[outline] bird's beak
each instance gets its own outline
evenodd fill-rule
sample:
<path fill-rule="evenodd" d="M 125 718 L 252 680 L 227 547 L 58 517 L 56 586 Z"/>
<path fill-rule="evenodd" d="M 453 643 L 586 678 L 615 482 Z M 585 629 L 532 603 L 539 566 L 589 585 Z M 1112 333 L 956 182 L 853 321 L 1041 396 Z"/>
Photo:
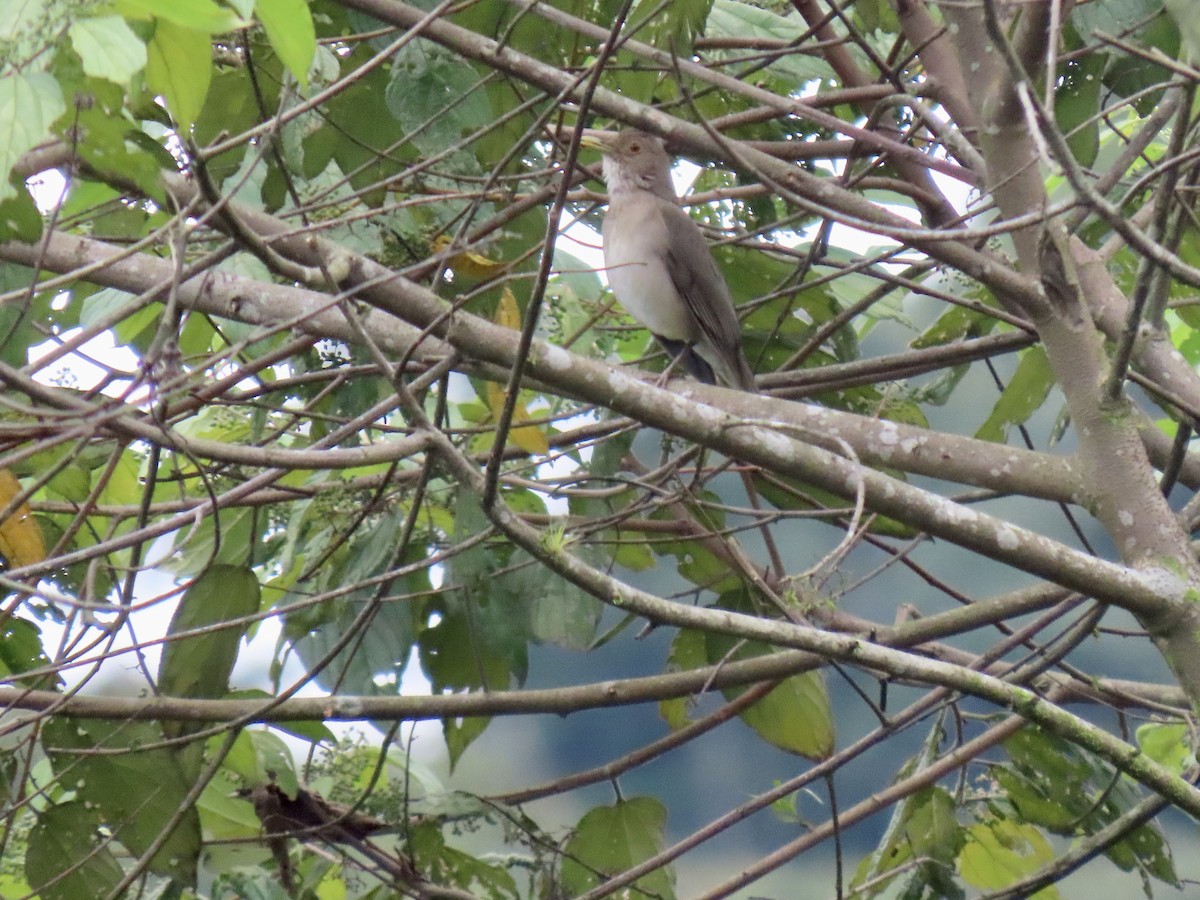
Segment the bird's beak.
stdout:
<path fill-rule="evenodd" d="M 603 153 L 608 152 L 611 148 L 611 142 L 615 136 L 613 133 L 600 130 L 590 129 L 585 129 L 580 141 L 580 147 L 598 150 Z"/>

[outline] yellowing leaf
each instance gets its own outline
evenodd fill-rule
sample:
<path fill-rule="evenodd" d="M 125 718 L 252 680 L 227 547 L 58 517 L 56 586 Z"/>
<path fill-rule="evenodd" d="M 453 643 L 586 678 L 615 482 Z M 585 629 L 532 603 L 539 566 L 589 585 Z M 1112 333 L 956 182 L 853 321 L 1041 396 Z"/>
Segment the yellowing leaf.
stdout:
<path fill-rule="evenodd" d="M 502 292 L 501 299 L 494 316 L 494 321 L 501 326 L 515 330 L 520 330 L 522 326 L 520 311 L 515 297 L 509 288 L 505 287 Z"/>
<path fill-rule="evenodd" d="M 548 453 L 549 444 L 545 434 L 536 426 L 519 424 L 530 421 L 531 417 L 523 401 L 518 400 L 513 411 L 513 424 L 509 436 L 510 441 L 522 450 L 534 455 Z M 487 403 L 494 417 L 498 418 L 504 406 L 506 394 L 503 386 L 490 382 L 486 385 L 486 397 Z"/>
<path fill-rule="evenodd" d="M 492 276 L 504 268 L 506 263 L 494 261 L 473 251 L 465 250 L 451 256 L 448 261 L 452 269 L 457 273 L 480 279 Z M 450 236 L 443 234 L 435 238 L 432 243 L 432 248 L 437 252 L 441 252 L 450 246 L 452 240 Z M 511 293 L 506 289 L 505 294 Z"/>
<path fill-rule="evenodd" d="M 543 431 L 536 426 L 520 424 L 529 421 L 531 417 L 523 401 L 518 399 L 514 407 L 511 432 L 509 438 L 513 444 L 530 454 L 543 454 L 549 451 L 549 443 Z M 510 289 L 505 288 L 493 319 L 498 324 L 515 330 L 521 328 L 521 315 L 516 300 Z M 486 395 L 485 399 L 494 419 L 498 420 L 505 405 L 506 393 L 504 387 L 490 381 L 486 387 Z"/>
<path fill-rule="evenodd" d="M 200 30 L 207 35 L 220 34 L 246 27 L 251 23 L 239 17 L 233 10 L 223 8 L 212 0 L 173 0 L 167 4 L 160 0 L 117 0 L 115 11 L 127 18 L 144 20 L 154 18 L 167 21 L 184 28 Z"/>
<path fill-rule="evenodd" d="M 12 514 L 0 522 L 0 553 L 11 567 L 17 568 L 43 561 L 46 555 L 42 533 L 27 504 L 21 503 Z M 0 470 L 0 509 L 5 508 L 22 490 L 20 483 L 8 470 Z"/>
<path fill-rule="evenodd" d="M 1034 826 L 1010 820 L 995 820 L 976 824 L 967 829 L 967 840 L 957 859 L 958 872 L 967 883 L 982 890 L 999 890 L 1033 873 L 1053 860 L 1055 853 L 1043 834 Z M 1049 886 L 1032 895 L 1039 900 L 1056 900 L 1060 896 L 1055 887 Z"/>

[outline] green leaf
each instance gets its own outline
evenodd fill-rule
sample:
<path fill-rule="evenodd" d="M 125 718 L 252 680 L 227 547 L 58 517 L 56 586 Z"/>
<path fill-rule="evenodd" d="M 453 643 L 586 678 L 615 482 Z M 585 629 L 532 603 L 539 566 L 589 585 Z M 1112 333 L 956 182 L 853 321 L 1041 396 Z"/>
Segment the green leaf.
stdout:
<path fill-rule="evenodd" d="M 1009 427 L 1025 423 L 1044 403 L 1054 382 L 1046 354 L 1042 347 L 1034 346 L 1023 352 L 1017 368 L 985 423 L 976 434 L 976 438 L 1001 443 L 1007 441 Z"/>
<path fill-rule="evenodd" d="M 650 797 L 633 797 L 613 805 L 594 808 L 584 815 L 564 848 L 565 859 L 562 868 L 562 886 L 573 896 L 598 886 L 605 878 L 617 875 L 656 854 L 662 849 L 666 810 L 658 800 Z M 641 893 L 658 898 L 674 897 L 674 876 L 670 869 L 663 867 L 641 877 L 625 891 L 633 895 Z"/>
<path fill-rule="evenodd" d="M 1163 7 L 1162 0 L 1124 0 L 1117 2 L 1078 4 L 1072 17 L 1081 35 L 1089 38 L 1096 29 L 1111 35 L 1121 34 L 1126 40 L 1160 51 L 1170 60 L 1178 57 L 1181 44 L 1181 33 L 1170 16 L 1162 15 Z M 1140 95 L 1132 104 L 1140 116 L 1148 115 L 1159 103 L 1163 94 L 1162 85 L 1171 78 L 1170 70 L 1142 55 L 1114 54 L 1105 70 L 1103 79 L 1106 87 L 1122 98 Z"/>
<path fill-rule="evenodd" d="M 834 728 L 827 690 L 822 674 L 818 670 L 790 677 L 763 698 L 741 714 L 742 719 L 764 739 L 773 745 L 813 760 L 823 760 L 833 752 Z M 741 691 L 725 691 L 731 699 Z"/>
<path fill-rule="evenodd" d="M 525 598 L 529 627 L 529 639 L 537 643 L 547 643 L 571 649 L 585 649 L 590 646 L 603 610 L 602 604 L 580 587 L 549 571 L 522 551 L 513 553 L 510 572 L 503 576 L 503 589 Z"/>
<path fill-rule="evenodd" d="M 194 884 L 201 840 L 198 814 L 193 807 L 180 814 L 190 786 L 173 753 L 169 748 L 139 749 L 163 741 L 163 734 L 156 724 L 139 722 L 114 723 L 80 719 L 51 719 L 46 725 L 43 740 L 57 774 L 74 789 L 80 800 L 96 810 L 102 822 L 125 847 L 138 856 L 146 853 L 178 815 L 178 820 L 150 861 L 150 870 L 189 885 Z M 103 755 L 94 755 L 95 749 L 110 751 Z"/>
<path fill-rule="evenodd" d="M 1155 823 L 1151 822 L 1143 825 L 1128 835 L 1125 839 L 1106 851 L 1106 855 L 1116 863 L 1122 865 L 1118 853 L 1123 850 L 1127 851 L 1132 865 L 1121 866 L 1128 872 L 1135 865 L 1146 883 L 1145 875 L 1149 875 L 1178 889 L 1181 888 L 1181 881 L 1174 865 L 1170 849 L 1162 832 Z"/>
<path fill-rule="evenodd" d="M 310 665 L 328 654 L 351 627 L 357 628 L 357 637 L 341 647 L 330 666 L 317 676 L 318 683 L 330 688 L 336 681 L 342 690 L 360 694 L 393 695 L 398 693 L 402 675 L 407 663 L 414 638 L 415 628 L 411 603 L 381 603 L 368 623 L 355 625 L 363 604 L 351 598 L 331 602 L 330 614 L 324 622 L 314 626 L 296 639 L 295 647 L 302 660 Z M 367 593 L 365 589 L 354 593 L 357 598 Z"/>
<path fill-rule="evenodd" d="M 248 568 L 218 564 L 212 566 L 189 587 L 178 604 L 167 631 L 167 643 L 162 655 L 158 682 L 161 693 L 168 696 L 199 698 L 217 698 L 225 695 L 228 689 L 228 679 L 237 658 L 240 643 L 250 623 L 243 619 L 259 611 L 260 589 L 256 575 Z M 225 622 L 230 625 L 211 630 L 209 626 L 222 626 Z"/>
<path fill-rule="evenodd" d="M 430 882 L 442 885 L 452 885 L 471 891 L 472 895 L 497 900 L 508 898 L 515 900 L 523 895 L 510 874 L 499 865 L 489 865 L 479 858 L 447 845 L 440 826 L 434 823 L 415 824 L 408 829 L 408 850 L 422 873 Z"/>
<path fill-rule="evenodd" d="M 914 855 L 931 859 L 949 865 L 957 856 L 965 841 L 964 829 L 959 825 L 954 799 L 946 790 L 938 787 L 930 787 L 913 796 L 911 805 L 904 826 L 904 832 L 912 847 Z"/>
<path fill-rule="evenodd" d="M 465 717 L 454 719 L 446 718 L 442 720 L 444 738 L 446 742 L 450 765 L 452 772 L 465 751 L 483 732 L 491 722 L 491 717 Z"/>
<path fill-rule="evenodd" d="M 509 898 L 516 900 L 523 896 L 513 877 L 506 869 L 503 860 L 491 865 L 484 858 L 462 851 L 450 846 L 444 846 L 442 853 L 440 863 L 451 875 L 454 882 L 466 889 L 472 889 L 476 896 L 492 898 Z"/>
<path fill-rule="evenodd" d="M 862 885 L 870 881 L 875 888 L 863 895 L 867 897 L 874 897 L 887 890 L 898 876 L 887 877 L 886 873 L 905 867 L 912 858 L 912 850 L 908 841 L 897 837 L 880 853 L 867 854 L 860 860 L 851 882 L 852 887 L 861 889 Z"/>
<path fill-rule="evenodd" d="M 273 728 L 312 743 L 336 743 L 337 737 L 322 720 L 289 720 L 272 724 Z M 237 700 L 260 699 L 265 701 L 271 699 L 273 695 L 258 689 L 233 690 L 225 694 L 225 699 Z"/>
<path fill-rule="evenodd" d="M 810 671 L 786 678 L 773 690 L 741 714 L 742 719 L 770 744 L 813 760 L 823 760 L 832 753 L 834 742 L 834 726 L 827 688 L 821 671 Z M 727 635 L 707 634 L 706 651 L 710 665 L 725 660 L 749 659 L 772 653 L 769 648 L 756 642 L 739 642 Z M 740 696 L 747 688 L 723 688 L 723 693 L 729 700 Z"/>
<path fill-rule="evenodd" d="M 197 802 L 197 808 L 206 840 L 221 840 L 256 837 L 261 834 L 261 821 L 254 813 L 251 805 L 234 794 L 243 784 L 235 780 L 227 769 L 221 768 L 206 786 Z"/>
<path fill-rule="evenodd" d="M 139 477 L 139 457 L 137 451 L 126 447 L 114 465 L 104 486 L 99 493 L 98 501 L 103 504 L 118 504 L 126 501 L 131 497 L 139 495 L 141 488 Z M 107 465 L 107 461 L 102 463 L 98 461 L 96 467 Z"/>
<path fill-rule="evenodd" d="M 1013 767 L 995 766 L 991 774 L 1004 789 L 1023 820 L 1045 827 L 1055 832 L 1066 834 L 1085 824 L 1079 817 L 1096 813 L 1092 781 L 1105 783 L 1111 771 L 1098 762 L 1094 767 L 1088 756 L 1072 744 L 1036 728 L 1029 727 L 1021 730 L 1005 741 L 1005 748 L 1013 762 Z"/>
<path fill-rule="evenodd" d="M 1191 745 L 1189 729 L 1185 723 L 1147 723 L 1138 727 L 1136 733 L 1137 743 L 1150 758 L 1173 771 L 1177 775 L 1181 775 L 1184 770 L 1195 764 L 1195 755 Z"/>
<path fill-rule="evenodd" d="M 299 784 L 290 750 L 285 742 L 269 728 L 264 727 L 244 730 L 237 738 L 222 762 L 223 767 L 240 777 L 245 785 L 256 785 L 274 782 L 290 799 L 296 796 Z"/>
<path fill-rule="evenodd" d="M 6 124 L 0 133 L 0 201 L 19 196 L 18 190 L 8 179 L 9 174 L 22 154 L 36 146 L 49 136 L 51 125 L 67 110 L 59 84 L 51 75 L 41 72 L 17 72 L 0 76 L 0 120 Z"/>
<path fill-rule="evenodd" d="M 1186 53 L 1185 59 L 1194 64 L 1200 60 L 1200 19 L 1196 15 L 1196 10 L 1193 0 L 1164 0 L 1164 5 L 1168 12 L 1175 21 L 1179 31 Z"/>
<path fill-rule="evenodd" d="M 612 542 L 612 558 L 615 563 L 631 571 L 640 572 L 654 568 L 657 562 L 649 543 L 649 539 L 646 533 L 623 530 L 613 530 L 604 534 L 603 538 Z"/>
<path fill-rule="evenodd" d="M 221 134 L 237 134 L 259 124 L 260 111 L 253 92 L 246 86 L 245 72 L 217 70 L 214 74 L 201 111 L 194 125 L 193 136 L 197 143 L 203 145 L 211 144 Z M 218 185 L 234 173 L 245 155 L 248 143 L 241 143 L 207 163 L 215 181 Z M 279 62 L 269 54 L 262 54 L 265 58 L 255 63 L 265 67 L 270 75 L 261 80 L 263 95 L 262 102 L 270 109 L 278 103 L 279 90 L 276 73 L 273 65 Z M 327 129 L 316 130 L 314 137 L 327 134 Z"/>
<path fill-rule="evenodd" d="M 694 38 L 703 29 L 712 7 L 712 0 L 678 0 L 653 9 L 654 15 L 640 14 L 641 10 L 638 6 L 633 14 L 633 21 L 642 20 L 638 34 L 640 39 L 658 48 L 668 50 L 685 58 L 691 54 Z M 612 23 L 621 5 L 620 0 L 599 0 L 596 21 Z M 618 78 L 617 85 L 623 84 Z"/>
<path fill-rule="evenodd" d="M 0 43 L 8 44 L 7 50 L 11 48 L 11 59 L 17 59 L 25 55 L 31 55 L 36 52 L 38 47 L 44 46 L 45 28 L 55 28 L 61 21 L 64 10 L 46 8 L 53 0 L 25 0 L 15 3 L 11 2 L 0 4 Z"/>
<path fill-rule="evenodd" d="M 25 860 L 25 875 L 41 900 L 75 900 L 79 898 L 107 896 L 121 880 L 123 873 L 109 846 L 103 844 L 99 821 L 94 810 L 81 800 L 48 807 L 41 812 L 29 836 Z"/>
<path fill-rule="evenodd" d="M 81 137 L 77 151 L 99 177 L 118 176 L 122 182 L 132 181 L 151 198 L 162 198 L 161 171 L 175 169 L 175 162 L 165 149 L 127 121 L 120 107 L 110 105 L 98 96 L 93 96 L 93 102 L 78 110 L 72 123 L 73 133 Z M 97 235 L 120 237 L 124 231 L 132 240 L 142 234 L 147 218 L 145 210 L 118 205 L 107 208 L 104 215 L 92 219 Z M 158 304 L 144 304 L 144 310 L 159 310 Z M 90 87 L 104 82 L 91 81 Z"/>
<path fill-rule="evenodd" d="M 398 52 L 385 96 L 388 108 L 418 148 L 427 153 L 439 152 L 458 141 L 465 133 L 482 127 L 492 121 L 492 109 L 485 92 L 477 87 L 480 76 L 469 63 L 419 39 Z"/>
<path fill-rule="evenodd" d="M 873 897 L 883 894 L 891 897 L 920 898 L 931 896 L 950 898 L 962 897 L 962 892 L 948 872 L 964 844 L 965 832 L 958 823 L 953 796 L 939 786 L 922 790 L 904 800 L 892 810 L 892 823 L 887 829 L 888 842 L 863 858 L 855 873 L 852 884 L 859 889 L 869 881 L 873 887 L 864 896 Z M 911 764 L 901 769 L 901 776 L 912 773 Z M 899 879 L 903 886 L 898 890 L 889 890 Z M 915 867 L 909 864 L 914 859 L 919 860 Z"/>
<path fill-rule="evenodd" d="M 211 81 L 213 69 L 211 44 L 208 32 L 182 25 L 170 20 L 159 20 L 156 25 L 154 36 L 149 47 L 146 80 L 150 89 L 162 95 L 172 116 L 183 131 L 189 129 L 200 113 Z"/>
<path fill-rule="evenodd" d="M 34 688 L 48 689 L 61 683 L 61 678 L 55 674 L 49 674 L 34 678 L 20 678 L 20 674 L 34 669 L 49 668 L 51 664 L 44 651 L 41 639 L 41 631 L 37 625 L 26 619 L 14 616 L 6 619 L 0 627 L 0 665 L 8 682 L 14 681 Z"/>
<path fill-rule="evenodd" d="M 993 776 L 1002 788 L 1023 820 L 1043 827 L 1055 833 L 1067 834 L 1074 830 L 1078 817 L 1076 812 L 1088 799 L 1082 783 L 1063 783 L 1051 778 L 1034 779 L 1005 767 L 998 767 L 993 770 Z"/>
<path fill-rule="evenodd" d="M 847 500 L 825 489 L 791 476 L 773 474 L 767 475 L 757 470 L 752 476 L 753 483 L 761 498 L 780 510 L 842 509 L 848 506 Z M 870 533 L 909 538 L 916 534 L 915 529 L 893 518 L 877 515 L 870 521 Z M 893 476 L 904 480 L 901 472 Z"/>
<path fill-rule="evenodd" d="M 1159 14 L 1163 6 L 1163 0 L 1108 0 L 1110 2 L 1081 4 L 1074 8 L 1071 18 L 1073 24 L 1083 38 L 1090 39 L 1095 31 L 1101 31 L 1111 36 L 1126 34 Z"/>
<path fill-rule="evenodd" d="M 37 313 L 40 302 L 31 305 L 12 303 L 0 304 L 0 359 L 17 369 L 23 367 L 28 361 L 29 349 L 40 342 L 42 332 L 37 328 L 41 317 Z M 5 263 L 0 265 L 0 291 L 7 291 L 18 288 L 25 289 L 37 279 L 33 270 L 23 266 Z M 26 469 L 18 464 L 13 470 L 20 477 L 35 474 L 38 468 Z M 35 236 L 41 232 L 41 216 L 34 209 Z M 5 207 L 14 200 L 0 202 L 0 217 Z M 43 456 L 44 451 L 35 455 L 35 459 Z M 68 452 L 64 447 L 59 454 Z M 49 465 L 40 471 L 51 469 Z M 0 234 L 4 226 L 0 223 Z M 28 198 L 27 192 L 21 191 Z"/>
<path fill-rule="evenodd" d="M 859 0 L 854 5 L 852 12 L 853 20 L 859 24 L 860 29 L 866 32 L 878 31 L 882 30 L 894 32 L 900 27 L 895 11 L 887 0 Z"/>
<path fill-rule="evenodd" d="M 248 564 L 255 541 L 253 530 L 255 524 L 263 524 L 252 509 L 221 510 L 217 515 L 205 518 L 198 527 L 179 537 L 187 542 L 176 547 L 174 555 L 162 564 L 161 568 L 182 578 L 200 574 L 213 564 L 222 564 L 236 567 Z M 235 440 L 243 435 L 225 435 Z"/>
<path fill-rule="evenodd" d="M 798 15 L 782 16 L 760 6 L 734 0 L 714 0 L 704 31 L 707 38 L 753 38 L 789 41 L 797 40 L 808 32 L 808 27 Z M 830 67 L 819 55 L 799 54 L 787 54 L 769 64 L 765 71 L 782 81 L 785 86 L 798 87 L 808 82 L 827 77 L 832 74 Z"/>
<path fill-rule="evenodd" d="M 342 172 L 350 173 L 351 184 L 356 190 L 371 189 L 358 199 L 369 205 L 378 205 L 387 194 L 380 185 L 405 166 L 405 162 L 415 157 L 415 148 L 405 138 L 405 131 L 390 108 L 386 96 L 393 75 L 380 66 L 331 99 L 327 108 L 330 124 L 336 127 L 318 129 L 304 141 L 306 161 L 311 151 L 315 157 L 331 157 Z"/>
<path fill-rule="evenodd" d="M 422 668 L 430 680 L 435 693 L 480 689 L 495 690 L 509 687 L 514 677 L 508 660 L 493 651 L 489 634 L 487 644 L 479 646 L 487 632 L 482 628 L 477 627 L 470 614 L 460 608 L 455 612 L 443 611 L 438 622 L 421 633 L 419 649 Z M 452 765 L 456 764 L 462 753 L 490 722 L 490 718 L 480 717 L 454 720 L 443 720 L 443 730 L 451 756 Z M 527 661 L 521 658 L 522 674 Z"/>
<path fill-rule="evenodd" d="M 127 317 L 142 308 L 142 303 L 132 295 L 120 290 L 109 288 L 104 288 L 91 294 L 83 300 L 79 314 L 79 325 L 84 328 L 92 328 L 107 319 L 118 317 Z"/>
<path fill-rule="evenodd" d="M 709 664 L 704 633 L 693 629 L 680 629 L 671 644 L 667 665 L 667 672 L 691 671 Z M 691 720 L 689 712 L 693 700 L 686 697 L 678 697 L 659 701 L 659 713 L 672 731 L 686 726 Z"/>
<path fill-rule="evenodd" d="M 923 349 L 947 344 L 964 337 L 978 337 L 990 332 L 996 324 L 995 318 L 982 312 L 956 305 L 950 305 L 924 332 L 909 344 L 914 349 Z"/>
<path fill-rule="evenodd" d="M 81 61 L 85 74 L 127 86 L 133 77 L 147 65 L 148 56 L 145 43 L 129 26 L 125 20 L 118 16 L 99 16 L 101 17 L 76 19 L 68 30 L 73 46 Z"/>
<path fill-rule="evenodd" d="M 1028 726 L 1005 741 L 1005 748 L 1013 762 L 1013 767 L 993 766 L 992 775 L 1003 788 L 1021 820 L 1067 836 L 1090 835 L 1111 824 L 1130 809 L 1143 796 L 1134 784 L 1120 775 L 1112 766 L 1064 739 Z M 1123 871 L 1137 870 L 1144 878 L 1153 877 L 1170 884 L 1177 884 L 1178 877 L 1162 834 L 1153 823 L 1146 823 L 1106 849 L 1104 854 Z"/>
<path fill-rule="evenodd" d="M 389 582 L 366 584 L 327 604 L 320 610 L 307 611 L 288 618 L 288 629 L 300 658 L 310 665 L 328 656 L 353 627 L 358 629 L 353 640 L 343 645 L 316 680 L 325 688 L 364 694 L 396 695 L 416 637 L 417 604 L 404 600 L 376 603 L 376 598 L 425 594 L 432 589 L 427 572 L 422 570 Z M 393 566 L 414 562 L 425 550 L 416 543 L 405 558 L 396 560 L 396 537 L 409 512 L 398 505 L 384 515 L 361 526 L 343 554 L 338 554 L 326 568 L 322 584 L 329 587 L 357 585 L 378 577 Z M 370 621 L 357 621 L 369 604 L 374 604 Z"/>
<path fill-rule="evenodd" d="M 542 579 L 542 587 L 535 596 L 531 597 L 531 633 L 534 642 L 581 650 L 590 646 L 604 606 L 580 588 L 556 575 L 547 573 Z"/>
<path fill-rule="evenodd" d="M 1095 162 L 1100 146 L 1100 121 L 1098 117 L 1102 80 L 1106 59 L 1102 54 L 1091 54 L 1078 61 L 1073 61 L 1061 67 L 1059 85 L 1055 92 L 1055 114 L 1058 126 L 1066 137 L 1074 157 L 1082 166 L 1089 167 Z"/>
<path fill-rule="evenodd" d="M 67 501 L 81 504 L 91 489 L 91 477 L 88 470 L 77 464 L 71 463 L 59 470 L 47 484 L 47 489 Z"/>
<path fill-rule="evenodd" d="M 529 557 L 515 554 L 510 546 L 482 542 L 454 556 L 447 568 L 446 586 L 429 609 L 440 617 L 436 624 L 422 632 L 419 643 L 422 665 L 437 691 L 447 689 L 473 689 L 496 690 L 524 682 L 528 669 L 528 646 L 533 637 L 525 594 L 532 567 L 524 564 Z M 455 509 L 456 540 L 466 540 L 489 526 L 476 496 L 465 488 L 458 493 Z"/>
<path fill-rule="evenodd" d="M 740 577 L 730 568 L 726 559 L 712 551 L 701 537 L 696 539 L 656 540 L 652 546 L 653 551 L 660 555 L 671 555 L 675 557 L 679 574 L 699 587 L 721 593 L 736 589 L 741 583 Z M 710 491 L 696 491 L 694 497 L 697 502 L 688 506 L 698 522 L 707 528 L 715 531 L 724 527 L 724 512 L 721 498 Z M 649 518 L 659 521 L 672 521 L 674 514 L 664 509 L 658 509 Z"/>
<path fill-rule="evenodd" d="M 306 0 L 257 0 L 256 11 L 271 44 L 287 68 L 303 87 L 308 87 L 307 74 L 316 50 L 316 37 L 311 13 Z"/>
<path fill-rule="evenodd" d="M 15 195 L 6 197 L 0 201 L 0 240 L 19 240 L 30 243 L 42 235 L 43 219 L 32 197 L 24 184 L 15 184 L 19 180 L 15 175 L 12 180 L 3 182 L 13 188 Z M 11 350 L 24 353 L 28 345 L 19 343 Z"/>

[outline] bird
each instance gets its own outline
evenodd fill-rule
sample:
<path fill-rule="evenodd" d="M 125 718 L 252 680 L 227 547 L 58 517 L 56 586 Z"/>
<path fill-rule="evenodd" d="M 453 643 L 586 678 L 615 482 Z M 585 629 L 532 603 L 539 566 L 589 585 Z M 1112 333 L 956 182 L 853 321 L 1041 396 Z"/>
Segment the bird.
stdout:
<path fill-rule="evenodd" d="M 741 330 L 730 291 L 714 260 L 698 225 L 681 207 L 671 179 L 671 160 L 660 137 L 638 130 L 625 130 L 615 133 L 588 130 L 581 143 L 602 152 L 602 170 L 610 198 L 602 229 L 604 262 L 608 280 L 617 299 L 635 320 L 647 328 L 677 361 L 697 380 L 752 392 L 756 390 L 754 376 L 742 349 Z"/>
<path fill-rule="evenodd" d="M 302 837 L 315 837 L 332 842 L 354 843 L 389 827 L 388 823 L 326 799 L 314 792 L 298 787 L 293 798 L 289 798 L 282 788 L 273 781 L 237 791 L 235 795 L 250 800 L 266 834 L 274 836 L 295 834 Z"/>
<path fill-rule="evenodd" d="M 275 860 L 285 892 L 290 896 L 295 896 L 294 873 L 288 850 L 288 838 L 293 837 L 301 839 L 349 845 L 376 864 L 383 871 L 408 888 L 423 886 L 426 881 L 407 856 L 390 854 L 366 840 L 373 834 L 395 828 L 387 822 L 326 799 L 319 794 L 297 785 L 294 797 L 289 797 L 276 780 L 276 772 L 267 770 L 268 782 L 235 790 L 234 796 L 249 800 L 262 825 L 265 840 Z M 450 898 L 464 896 L 455 891 L 443 891 L 438 895 Z"/>

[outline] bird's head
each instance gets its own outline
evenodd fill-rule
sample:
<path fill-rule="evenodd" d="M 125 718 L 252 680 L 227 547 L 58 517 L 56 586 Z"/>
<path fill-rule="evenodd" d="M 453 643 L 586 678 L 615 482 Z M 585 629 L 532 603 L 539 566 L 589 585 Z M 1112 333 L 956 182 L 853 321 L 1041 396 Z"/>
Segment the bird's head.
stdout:
<path fill-rule="evenodd" d="M 675 200 L 676 196 L 670 174 L 671 160 L 661 139 L 646 132 L 635 130 L 625 130 L 618 133 L 595 131 L 588 131 L 581 142 L 583 146 L 598 149 L 603 153 L 603 172 L 610 194 L 615 195 L 638 190 L 649 191 L 666 199 Z"/>

